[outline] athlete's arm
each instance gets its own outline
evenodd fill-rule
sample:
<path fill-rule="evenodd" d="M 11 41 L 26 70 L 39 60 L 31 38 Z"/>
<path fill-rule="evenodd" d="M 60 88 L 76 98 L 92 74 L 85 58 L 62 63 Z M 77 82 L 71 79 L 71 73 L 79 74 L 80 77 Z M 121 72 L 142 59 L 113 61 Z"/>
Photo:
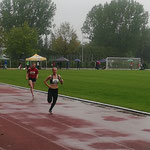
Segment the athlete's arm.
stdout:
<path fill-rule="evenodd" d="M 58 78 L 61 84 L 63 84 L 63 80 L 59 74 L 58 77 Z"/>
<path fill-rule="evenodd" d="M 51 75 L 49 76 L 44 80 L 44 84 L 49 88 L 50 88 L 50 85 L 46 82 L 51 79 Z"/>
<path fill-rule="evenodd" d="M 36 79 L 38 79 L 38 73 L 36 76 Z"/>
<path fill-rule="evenodd" d="M 28 80 L 28 73 L 26 73 L 26 80 Z"/>
<path fill-rule="evenodd" d="M 37 70 L 36 74 L 37 72 L 36 79 L 38 79 L 38 68 Z"/>
<path fill-rule="evenodd" d="M 28 68 L 26 75 L 26 80 L 28 80 L 29 69 Z"/>

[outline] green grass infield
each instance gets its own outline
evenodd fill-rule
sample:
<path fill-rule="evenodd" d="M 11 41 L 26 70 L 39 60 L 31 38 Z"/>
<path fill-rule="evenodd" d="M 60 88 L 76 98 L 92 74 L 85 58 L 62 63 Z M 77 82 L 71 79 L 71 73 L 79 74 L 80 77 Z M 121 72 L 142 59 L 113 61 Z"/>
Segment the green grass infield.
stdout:
<path fill-rule="evenodd" d="M 150 112 L 150 71 L 138 71 L 128 70 L 130 71 L 124 70 L 58 70 L 58 74 L 60 74 L 64 80 L 64 84 L 61 86 L 59 83 L 59 93 L 64 95 L 76 97 L 90 100 L 104 103 L 109 104 L 125 107 L 142 111 Z M 26 74 L 26 70 L 4 70 L 0 69 L 0 82 L 5 83 L 16 85 L 24 87 L 29 87 L 25 78 Z M 39 79 L 37 80 L 35 88 L 40 90 L 47 91 L 47 87 L 45 86 L 43 82 L 46 77 L 52 73 L 52 70 L 39 70 Z"/>

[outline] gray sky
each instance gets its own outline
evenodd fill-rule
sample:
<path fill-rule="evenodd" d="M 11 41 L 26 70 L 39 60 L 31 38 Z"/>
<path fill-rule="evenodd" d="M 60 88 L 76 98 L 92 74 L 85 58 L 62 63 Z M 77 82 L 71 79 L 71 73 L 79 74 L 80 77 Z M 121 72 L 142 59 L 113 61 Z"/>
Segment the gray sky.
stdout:
<path fill-rule="evenodd" d="M 65 21 L 69 22 L 73 27 L 76 31 L 76 32 L 78 36 L 80 41 L 82 39 L 81 28 L 88 12 L 90 11 L 93 6 L 101 3 L 102 4 L 107 3 L 105 2 L 109 2 L 112 0 L 53 0 L 54 2 L 57 6 L 56 14 L 54 20 L 56 27 L 59 27 L 60 24 Z M 135 0 L 138 2 L 143 5 L 145 10 L 148 11 L 150 15 L 150 0 Z"/>

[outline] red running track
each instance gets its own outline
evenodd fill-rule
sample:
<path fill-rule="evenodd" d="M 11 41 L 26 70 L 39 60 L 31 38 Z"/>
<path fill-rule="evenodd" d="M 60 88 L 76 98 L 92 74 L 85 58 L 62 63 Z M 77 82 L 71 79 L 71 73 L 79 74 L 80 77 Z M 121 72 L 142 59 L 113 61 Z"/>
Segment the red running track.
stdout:
<path fill-rule="evenodd" d="M 115 109 L 111 108 L 100 107 L 96 105 L 89 104 L 73 100 L 59 97 L 58 101 L 53 111 L 55 113 L 51 115 L 48 113 L 49 105 L 46 100 L 46 94 L 37 92 L 35 94 L 35 99 L 33 100 L 31 99 L 31 95 L 29 90 L 12 87 L 8 85 L 0 85 L 0 150 L 150 150 L 150 116 L 139 116 L 119 111 Z"/>

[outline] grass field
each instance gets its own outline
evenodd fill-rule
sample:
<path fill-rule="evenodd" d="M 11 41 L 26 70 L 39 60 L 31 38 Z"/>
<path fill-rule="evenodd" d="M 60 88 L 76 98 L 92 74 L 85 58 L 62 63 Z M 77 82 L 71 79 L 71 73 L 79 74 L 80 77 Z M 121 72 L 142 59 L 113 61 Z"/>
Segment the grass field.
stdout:
<path fill-rule="evenodd" d="M 59 70 L 58 73 L 63 77 L 64 81 L 64 85 L 62 87 L 60 84 L 59 92 L 60 94 L 87 99 L 91 100 L 119 106 L 150 112 L 150 71 L 123 71 L 109 70 L 111 71 L 105 70 Z M 25 79 L 26 74 L 26 70 L 0 70 L 0 82 L 12 84 L 21 86 L 26 87 L 28 87 L 27 82 Z M 51 75 L 51 70 L 40 70 L 39 73 L 39 78 L 36 85 L 36 89 L 47 91 L 47 87 L 44 85 L 43 81 L 50 73 Z"/>

